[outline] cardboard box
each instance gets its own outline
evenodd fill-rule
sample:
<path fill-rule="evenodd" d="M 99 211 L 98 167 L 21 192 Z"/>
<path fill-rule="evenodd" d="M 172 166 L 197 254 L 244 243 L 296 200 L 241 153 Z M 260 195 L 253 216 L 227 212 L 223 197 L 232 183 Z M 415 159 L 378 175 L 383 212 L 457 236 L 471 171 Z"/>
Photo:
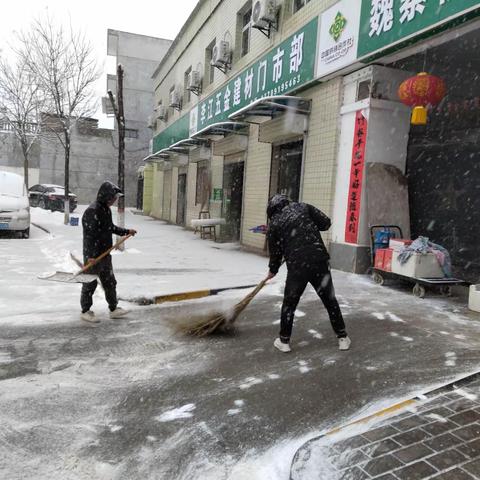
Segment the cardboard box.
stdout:
<path fill-rule="evenodd" d="M 375 253 L 375 258 L 374 267 L 378 269 L 383 269 L 384 258 L 386 249 L 377 249 Z"/>
<path fill-rule="evenodd" d="M 377 249 L 376 251 L 375 258 L 374 267 L 378 269 L 390 272 L 392 267 L 393 249 Z"/>
<path fill-rule="evenodd" d="M 393 257 L 394 250 L 390 248 L 385 250 L 383 265 L 383 270 L 390 272 L 392 271 L 392 267 Z"/>
<path fill-rule="evenodd" d="M 402 265 L 398 260 L 399 252 L 394 250 L 392 261 L 392 272 L 405 276 L 415 278 L 443 278 L 444 274 L 440 266 L 436 257 L 433 253 L 422 254 L 418 253 L 413 253 L 406 263 Z"/>

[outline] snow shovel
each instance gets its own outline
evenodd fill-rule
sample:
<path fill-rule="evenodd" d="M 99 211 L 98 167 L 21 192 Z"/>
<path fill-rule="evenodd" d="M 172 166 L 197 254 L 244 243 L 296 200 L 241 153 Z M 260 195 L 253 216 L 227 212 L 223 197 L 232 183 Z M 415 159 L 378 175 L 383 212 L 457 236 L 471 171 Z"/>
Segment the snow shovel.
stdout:
<path fill-rule="evenodd" d="M 81 268 L 78 272 L 74 273 L 66 272 L 57 272 L 38 277 L 39 279 L 66 283 L 89 283 L 97 279 L 97 275 L 93 274 L 86 274 L 85 272 L 90 268 L 95 265 L 105 257 L 112 251 L 117 248 L 133 235 L 128 234 L 117 241 L 113 246 L 96 258 L 90 263 Z"/>

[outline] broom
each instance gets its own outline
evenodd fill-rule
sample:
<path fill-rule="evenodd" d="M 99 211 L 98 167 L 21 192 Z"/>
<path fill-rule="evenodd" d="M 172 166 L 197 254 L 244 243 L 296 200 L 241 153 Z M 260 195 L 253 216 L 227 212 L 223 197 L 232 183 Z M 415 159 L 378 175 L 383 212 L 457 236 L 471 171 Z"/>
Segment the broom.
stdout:
<path fill-rule="evenodd" d="M 176 326 L 176 330 L 181 333 L 194 336 L 202 337 L 213 333 L 213 332 L 231 327 L 238 317 L 265 285 L 269 279 L 266 278 L 257 285 L 255 289 L 250 292 L 244 299 L 236 304 L 230 313 L 220 312 L 219 311 L 205 314 L 201 314 L 189 317 L 180 322 Z"/>

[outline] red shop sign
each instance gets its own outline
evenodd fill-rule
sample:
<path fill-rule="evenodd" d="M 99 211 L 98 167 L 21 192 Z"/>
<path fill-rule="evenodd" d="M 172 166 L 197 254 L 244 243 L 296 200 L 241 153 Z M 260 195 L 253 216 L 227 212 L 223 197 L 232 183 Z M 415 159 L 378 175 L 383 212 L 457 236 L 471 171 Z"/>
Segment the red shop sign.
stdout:
<path fill-rule="evenodd" d="M 347 211 L 345 231 L 345 242 L 357 244 L 358 239 L 358 229 L 361 203 L 362 183 L 364 167 L 365 149 L 367 134 L 367 120 L 364 116 L 361 111 L 356 111 L 355 126 L 353 141 L 352 156 L 349 189 L 347 204 Z"/>

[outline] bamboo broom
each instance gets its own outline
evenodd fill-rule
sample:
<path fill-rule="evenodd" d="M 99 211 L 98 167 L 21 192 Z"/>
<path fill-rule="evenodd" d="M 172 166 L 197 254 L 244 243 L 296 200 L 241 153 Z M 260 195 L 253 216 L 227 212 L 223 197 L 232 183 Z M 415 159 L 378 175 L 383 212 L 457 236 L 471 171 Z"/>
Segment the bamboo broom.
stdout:
<path fill-rule="evenodd" d="M 250 292 L 242 301 L 238 302 L 230 313 L 220 312 L 220 311 L 199 315 L 191 316 L 178 323 L 176 326 L 177 331 L 184 334 L 201 337 L 208 335 L 225 328 L 231 327 L 237 318 L 266 284 L 269 278 L 266 278 L 257 285 L 255 289 Z"/>

